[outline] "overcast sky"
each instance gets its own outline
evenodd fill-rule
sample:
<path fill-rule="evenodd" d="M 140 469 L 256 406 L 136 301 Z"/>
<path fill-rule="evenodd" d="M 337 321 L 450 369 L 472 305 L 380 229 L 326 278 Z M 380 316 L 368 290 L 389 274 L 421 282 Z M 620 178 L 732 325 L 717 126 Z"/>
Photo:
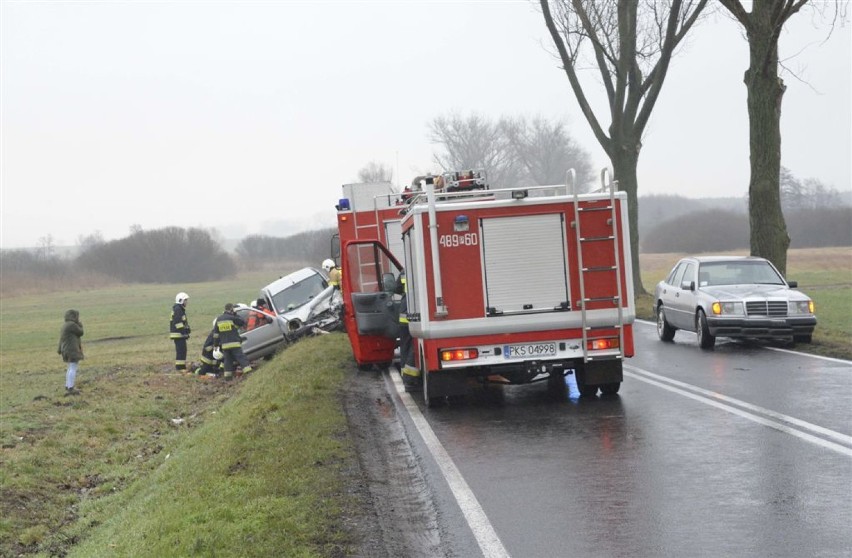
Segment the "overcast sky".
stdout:
<path fill-rule="evenodd" d="M 567 121 L 572 138 L 585 147 L 598 169 L 609 164 L 577 107 L 564 73 L 559 68 L 541 14 L 526 1 L 178 2 L 43 2 L 2 0 L 0 103 L 2 155 L 2 248 L 35 246 L 49 234 L 56 246 L 76 244 L 79 238 L 99 231 L 106 240 L 125 237 L 134 224 L 147 230 L 168 226 L 217 228 L 228 239 L 280 229 L 273 224 L 290 223 L 293 231 L 335 226 L 334 209 L 342 184 L 355 181 L 359 169 L 372 159 L 393 167 L 397 184 L 425 171 L 437 172 L 426 124 L 437 116 L 475 111 L 488 117 L 538 115 Z M 747 45 L 737 24 L 724 16 L 708 18 L 674 60 L 645 136 L 639 167 L 639 194 L 676 193 L 691 197 L 745 196 L 749 177 L 748 125 L 742 76 L 748 64 Z M 840 191 L 851 190 L 850 26 L 838 26 L 828 40 L 828 23 L 806 9 L 791 20 L 780 40 L 781 57 L 796 76 L 784 74 L 787 89 L 782 106 L 782 163 L 798 178 L 814 178 Z"/>

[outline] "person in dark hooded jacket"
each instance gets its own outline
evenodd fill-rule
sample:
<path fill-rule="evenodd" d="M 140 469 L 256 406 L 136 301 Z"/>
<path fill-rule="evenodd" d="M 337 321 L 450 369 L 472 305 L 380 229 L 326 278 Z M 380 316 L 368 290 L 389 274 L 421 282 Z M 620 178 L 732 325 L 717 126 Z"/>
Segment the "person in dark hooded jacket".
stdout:
<path fill-rule="evenodd" d="M 66 395 L 72 395 L 78 393 L 75 389 L 76 374 L 78 369 L 78 362 L 84 358 L 82 347 L 81 338 L 84 333 L 83 326 L 79 319 L 79 311 L 71 309 L 66 311 L 64 318 L 64 324 L 61 329 L 58 351 L 64 362 L 68 363 L 65 383 Z"/>

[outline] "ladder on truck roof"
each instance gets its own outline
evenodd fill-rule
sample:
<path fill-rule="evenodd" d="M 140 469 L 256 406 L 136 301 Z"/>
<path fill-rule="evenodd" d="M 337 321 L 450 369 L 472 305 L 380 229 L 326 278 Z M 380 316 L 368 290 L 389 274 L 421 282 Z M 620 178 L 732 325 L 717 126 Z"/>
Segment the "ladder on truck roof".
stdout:
<path fill-rule="evenodd" d="M 620 240 L 618 232 L 615 198 L 617 181 L 606 182 L 607 167 L 601 171 L 603 191 L 609 190 L 609 199 L 607 205 L 595 205 L 587 204 L 582 206 L 577 192 L 575 171 L 571 169 L 567 172 L 571 182 L 569 191 L 573 192 L 574 204 L 574 225 L 577 242 L 577 249 L 579 268 L 580 306 L 582 319 L 582 346 L 584 363 L 599 358 L 624 360 L 624 328 L 623 297 L 621 277 L 621 259 L 619 249 Z M 596 329 L 617 329 L 619 336 L 618 353 L 609 353 L 600 357 L 590 357 L 588 348 L 589 334 Z M 589 326 L 587 313 L 589 303 L 604 303 L 610 301 L 617 306 L 617 322 L 611 325 L 599 326 Z M 584 248 L 608 244 L 612 246 L 614 261 L 610 264 L 587 266 L 584 262 Z M 597 284 L 615 284 L 615 292 L 598 293 L 593 297 L 587 297 L 586 281 L 588 276 L 599 277 L 613 275 L 613 281 L 602 281 Z M 606 232 L 602 234 L 600 229 L 601 223 L 592 221 L 609 212 L 609 216 L 602 225 Z M 587 229 L 597 227 L 593 236 L 584 236 L 582 231 L 584 224 Z"/>

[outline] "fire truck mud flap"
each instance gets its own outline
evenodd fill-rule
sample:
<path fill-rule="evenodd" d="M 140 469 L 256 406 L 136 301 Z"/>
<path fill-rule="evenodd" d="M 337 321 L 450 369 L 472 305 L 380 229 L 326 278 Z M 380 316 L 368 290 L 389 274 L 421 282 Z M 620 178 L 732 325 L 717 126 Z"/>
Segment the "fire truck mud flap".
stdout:
<path fill-rule="evenodd" d="M 423 388 L 424 402 L 428 407 L 432 407 L 440 403 L 447 397 L 453 397 L 467 395 L 469 388 L 466 375 L 457 373 L 451 373 L 444 371 L 430 372 L 428 371 L 423 374 Z"/>
<path fill-rule="evenodd" d="M 618 392 L 620 385 L 623 380 L 623 368 L 621 360 L 607 360 L 605 361 L 594 361 L 579 365 L 575 368 L 577 386 L 581 395 L 595 395 L 599 387 L 604 394 L 614 394 Z"/>

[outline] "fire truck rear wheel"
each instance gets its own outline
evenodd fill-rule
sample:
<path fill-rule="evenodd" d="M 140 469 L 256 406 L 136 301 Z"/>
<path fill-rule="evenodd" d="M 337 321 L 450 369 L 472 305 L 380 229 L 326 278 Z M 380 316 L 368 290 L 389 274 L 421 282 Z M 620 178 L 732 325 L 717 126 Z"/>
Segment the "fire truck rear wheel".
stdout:
<path fill-rule="evenodd" d="M 617 382 L 600 385 L 601 393 L 605 395 L 612 395 L 617 394 L 620 388 L 621 382 Z"/>
<path fill-rule="evenodd" d="M 586 383 L 585 366 L 583 365 L 577 365 L 574 369 L 577 388 L 581 396 L 589 397 L 596 396 L 598 389 L 598 385 L 594 385 Z"/>
<path fill-rule="evenodd" d="M 598 385 L 592 385 L 582 384 L 578 383 L 577 385 L 580 395 L 586 397 L 591 397 L 596 395 L 598 390 Z"/>
<path fill-rule="evenodd" d="M 565 385 L 565 377 L 561 371 L 554 371 L 550 373 L 547 382 L 548 388 L 552 390 L 559 390 L 564 389 Z"/>

